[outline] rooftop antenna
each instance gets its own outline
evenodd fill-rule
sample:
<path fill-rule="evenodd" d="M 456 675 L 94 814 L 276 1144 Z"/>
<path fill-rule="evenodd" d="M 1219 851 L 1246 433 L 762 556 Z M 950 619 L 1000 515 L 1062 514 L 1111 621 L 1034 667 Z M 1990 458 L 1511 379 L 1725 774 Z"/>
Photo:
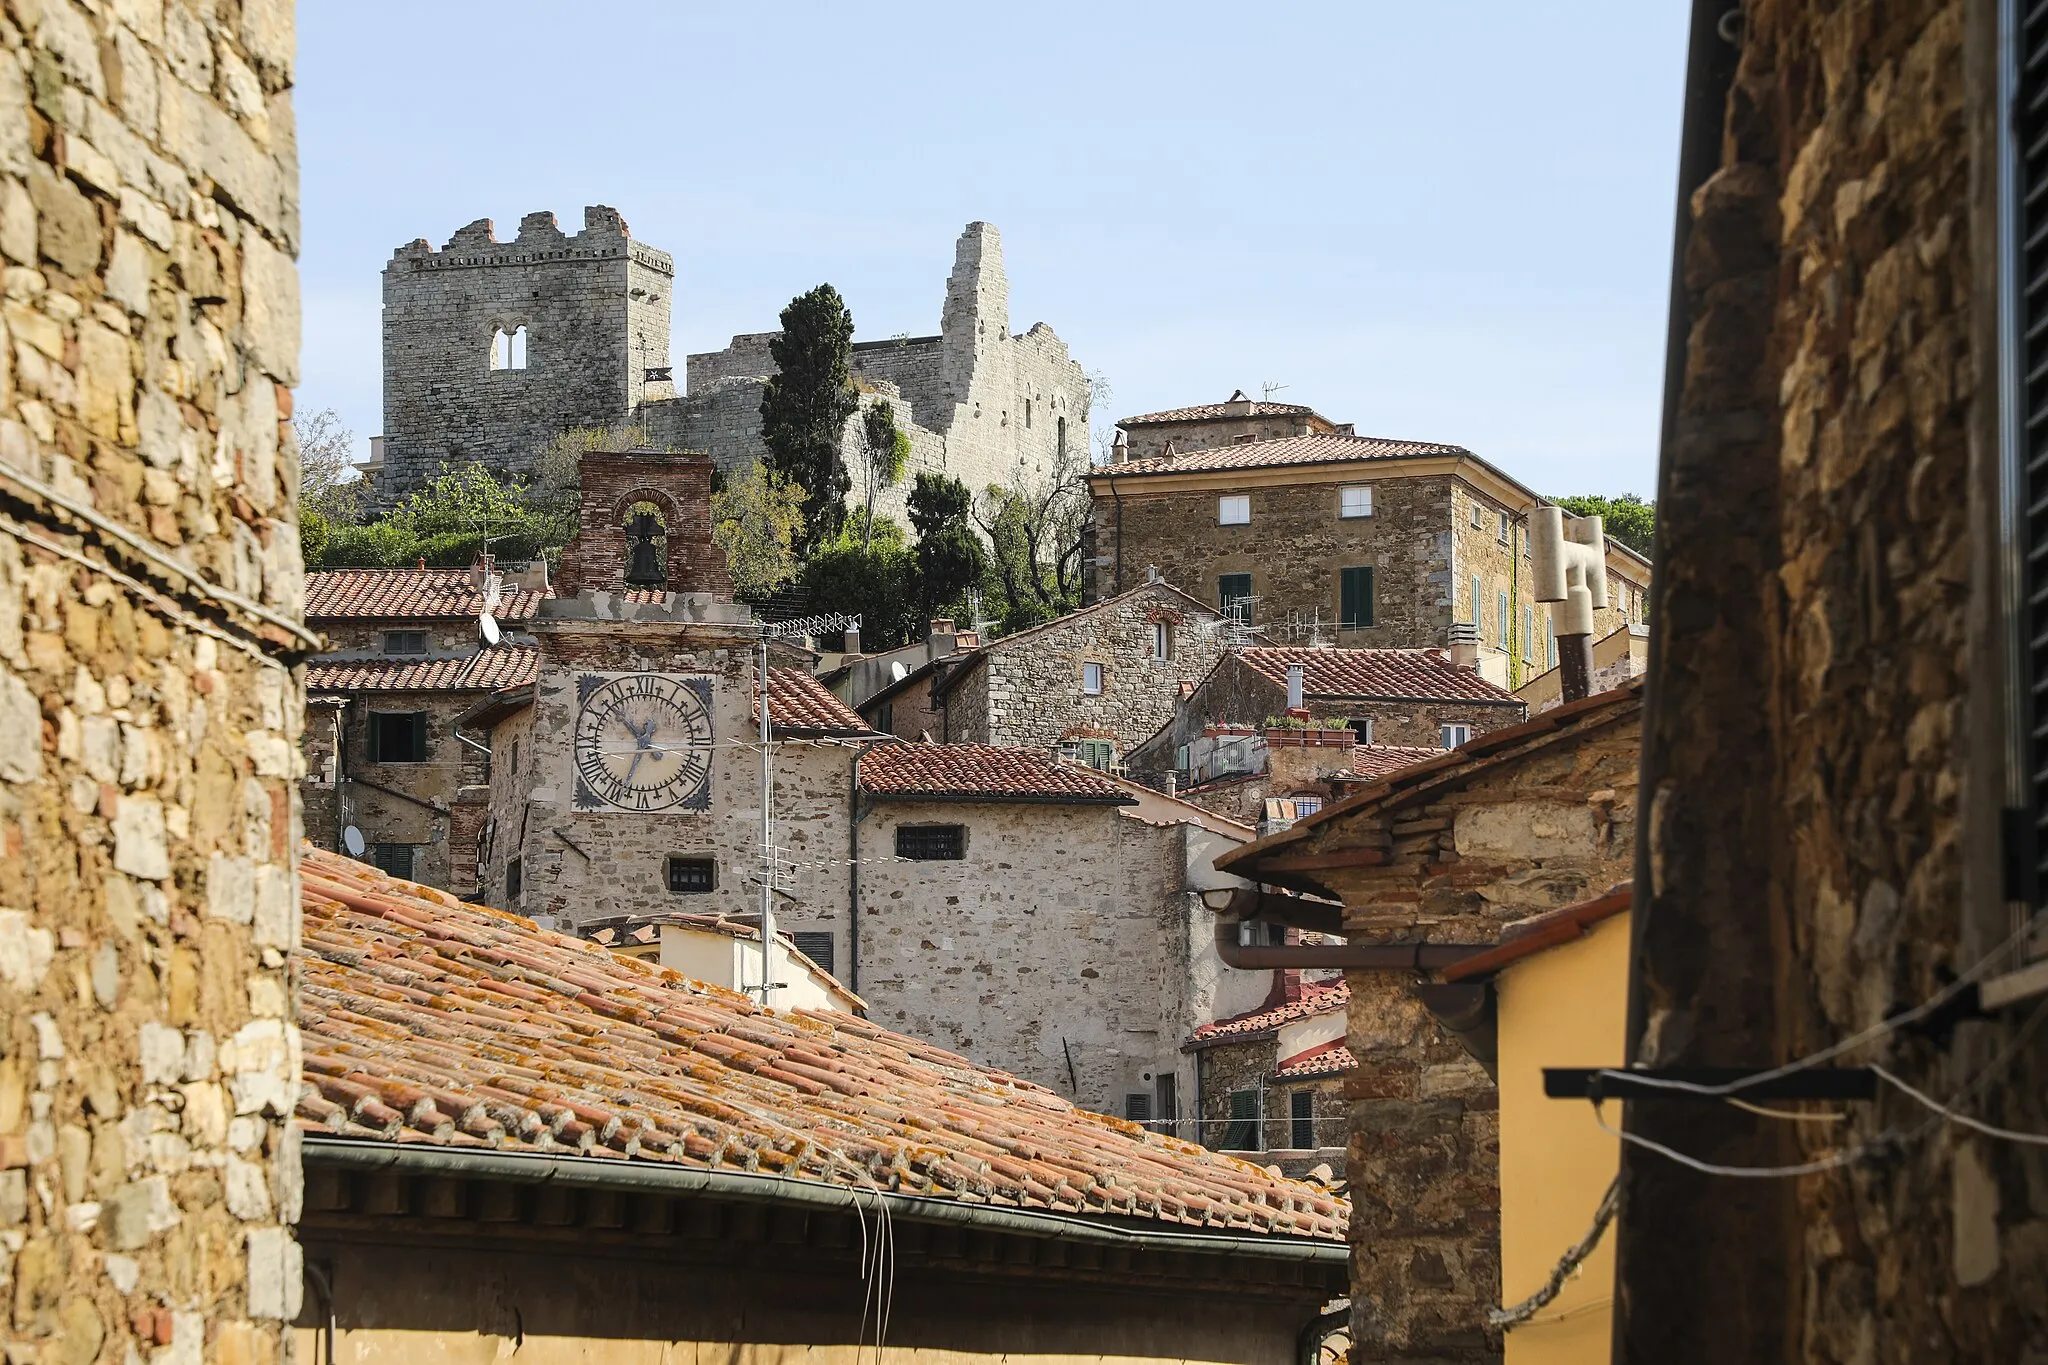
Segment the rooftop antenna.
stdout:
<path fill-rule="evenodd" d="M 1231 648 L 1247 648 L 1252 643 L 1253 633 L 1252 620 L 1256 604 L 1262 599 L 1254 594 L 1233 598 L 1225 608 L 1224 613 L 1228 643 Z"/>
<path fill-rule="evenodd" d="M 1261 383 L 1262 401 L 1270 401 L 1274 394 L 1284 390 L 1291 386 L 1275 381 L 1265 381 Z"/>

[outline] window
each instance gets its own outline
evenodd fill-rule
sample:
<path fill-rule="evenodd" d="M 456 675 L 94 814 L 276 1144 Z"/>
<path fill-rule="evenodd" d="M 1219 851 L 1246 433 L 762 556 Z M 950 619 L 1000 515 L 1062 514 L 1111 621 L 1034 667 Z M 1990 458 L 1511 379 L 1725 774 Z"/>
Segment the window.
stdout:
<path fill-rule="evenodd" d="M 1217 579 L 1219 607 L 1225 614 L 1229 613 L 1233 603 L 1251 598 L 1253 588 L 1252 575 L 1248 573 L 1220 574 Z M 1247 622 L 1250 618 L 1248 606 L 1245 613 Z"/>
<path fill-rule="evenodd" d="M 1066 455 L 1067 437 L 1067 419 L 1063 416 L 1056 418 L 1056 452 L 1062 461 Z"/>
<path fill-rule="evenodd" d="M 1301 794 L 1290 798 L 1295 808 L 1296 819 L 1304 818 L 1320 811 L 1324 804 L 1322 796 L 1310 794 Z"/>
<path fill-rule="evenodd" d="M 829 931 L 794 931 L 789 935 L 796 948 L 827 974 L 834 973 L 834 935 Z"/>
<path fill-rule="evenodd" d="M 959 860 L 964 858 L 964 827 L 959 825 L 910 825 L 897 827 L 895 834 L 896 857 L 916 861 Z"/>
<path fill-rule="evenodd" d="M 1313 1149 L 1316 1145 L 1314 1114 L 1314 1092 L 1309 1089 L 1297 1089 L 1290 1096 L 1290 1146 L 1298 1150 Z"/>
<path fill-rule="evenodd" d="M 1222 1141 L 1219 1145 L 1221 1150 L 1236 1151 L 1256 1151 L 1260 1148 L 1259 1137 L 1260 1093 L 1257 1089 L 1231 1091 L 1229 1095 L 1229 1123 Z"/>
<path fill-rule="evenodd" d="M 1098 770 L 1108 771 L 1114 764 L 1114 745 L 1108 740 L 1079 740 L 1063 742 L 1059 748 L 1062 756 L 1084 763 Z"/>
<path fill-rule="evenodd" d="M 1024 401 L 1023 413 L 1024 415 L 1024 426 L 1029 430 L 1032 426 L 1032 400 L 1027 397 Z"/>
<path fill-rule="evenodd" d="M 499 327 L 494 333 L 490 355 L 490 367 L 493 371 L 510 370 L 524 370 L 527 366 L 527 328 L 523 324 L 509 331 Z"/>
<path fill-rule="evenodd" d="M 1522 633 L 1521 647 L 1523 662 L 1532 662 L 1534 646 L 1534 607 L 1524 604 L 1522 611 Z"/>
<path fill-rule="evenodd" d="M 512 775 L 516 777 L 519 768 L 520 744 L 519 739 L 514 739 L 510 745 L 508 758 L 509 770 Z"/>
<path fill-rule="evenodd" d="M 428 751 L 425 713 L 415 712 L 406 713 L 372 712 L 370 720 L 370 761 L 378 763 L 421 763 L 427 761 Z"/>
<path fill-rule="evenodd" d="M 1469 605 L 1471 622 L 1478 630 L 1482 638 L 1484 633 L 1483 590 L 1480 577 L 1475 575 L 1470 579 L 1470 596 Z"/>
<path fill-rule="evenodd" d="M 1373 514 L 1373 491 L 1371 485 L 1342 486 L 1340 493 L 1340 517 L 1345 519 L 1370 518 Z"/>
<path fill-rule="evenodd" d="M 1220 525 L 1238 525 L 1249 524 L 1250 518 L 1249 495 L 1227 495 L 1219 498 L 1218 521 Z"/>
<path fill-rule="evenodd" d="M 1344 628 L 1362 628 L 1374 625 L 1374 570 L 1371 566 L 1346 567 L 1340 571 L 1340 598 L 1339 627 Z"/>
<path fill-rule="evenodd" d="M 371 846 L 371 863 L 388 875 L 408 880 L 414 880 L 416 845 L 400 843 L 377 843 Z"/>
<path fill-rule="evenodd" d="M 1127 1092 L 1124 1101 L 1124 1116 L 1127 1121 L 1142 1124 L 1150 1124 L 1153 1114 L 1153 1096 L 1144 1092 Z"/>
<path fill-rule="evenodd" d="M 428 652 L 428 636 L 426 631 L 402 630 L 385 632 L 383 649 L 386 655 L 422 655 Z"/>
<path fill-rule="evenodd" d="M 1161 1071 L 1155 1077 L 1155 1129 L 1177 1134 L 1178 1119 L 1177 1078 L 1172 1071 Z"/>
<path fill-rule="evenodd" d="M 1095 662 L 1086 662 L 1082 664 L 1081 681 L 1081 691 L 1086 695 L 1101 695 L 1104 689 L 1102 664 Z"/>
<path fill-rule="evenodd" d="M 1440 746 L 1446 749 L 1454 749 L 1470 741 L 1472 733 L 1470 724 L 1442 724 L 1440 728 Z"/>
<path fill-rule="evenodd" d="M 1508 649 L 1511 624 L 1509 597 L 1505 591 L 1497 592 L 1496 603 L 1497 607 L 1496 624 L 1498 639 L 1498 646 L 1503 650 Z"/>
<path fill-rule="evenodd" d="M 666 860 L 666 879 L 669 892 L 679 894 L 692 894 L 709 893 L 716 889 L 715 860 L 709 858 L 676 856 Z"/>
<path fill-rule="evenodd" d="M 1349 727 L 1354 733 L 1354 743 L 1360 745 L 1369 745 L 1373 743 L 1373 728 L 1374 722 L 1372 717 L 1352 717 L 1349 722 Z"/>
<path fill-rule="evenodd" d="M 1475 501 L 1471 507 L 1471 525 L 1475 528 L 1483 528 L 1484 520 L 1484 507 Z"/>
<path fill-rule="evenodd" d="M 1546 612 L 1547 664 L 1547 668 L 1555 668 L 1559 666 L 1558 651 L 1554 623 Z"/>
<path fill-rule="evenodd" d="M 523 894 L 523 873 L 522 860 L 516 857 L 508 860 L 506 867 L 506 894 L 508 902 L 515 905 L 521 901 Z"/>
<path fill-rule="evenodd" d="M 1172 632 L 1170 623 L 1163 621 L 1154 621 L 1152 625 L 1152 659 L 1159 661 L 1171 660 L 1172 655 Z"/>
<path fill-rule="evenodd" d="M 1498 524 L 1497 539 L 1500 544 L 1510 544 L 1510 520 L 1508 512 L 1502 511 L 1497 514 L 1498 518 Z"/>

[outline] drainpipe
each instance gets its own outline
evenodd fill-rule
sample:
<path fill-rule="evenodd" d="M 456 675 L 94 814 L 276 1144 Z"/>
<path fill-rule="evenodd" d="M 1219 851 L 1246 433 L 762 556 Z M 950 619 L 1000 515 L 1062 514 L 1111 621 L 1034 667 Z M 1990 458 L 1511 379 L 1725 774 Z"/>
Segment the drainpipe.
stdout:
<path fill-rule="evenodd" d="M 1347 1298 L 1341 1306 L 1310 1319 L 1299 1332 L 1297 1339 L 1296 1365 L 1319 1365 L 1324 1345 L 1330 1336 L 1349 1325 L 1351 1314 L 1350 1302 Z"/>
<path fill-rule="evenodd" d="M 1113 475 L 1105 475 L 1115 511 L 1113 588 L 1112 595 L 1122 592 L 1123 556 L 1123 520 L 1121 502 Z"/>
<path fill-rule="evenodd" d="M 1494 944 L 1397 943 L 1296 946 L 1244 945 L 1238 941 L 1239 924 L 1258 919 L 1262 893 L 1251 885 L 1232 888 L 1213 888 L 1202 893 L 1205 904 L 1215 911 L 1214 942 L 1218 957 L 1229 967 L 1252 970 L 1300 968 L 1305 969 L 1333 968 L 1424 972 L 1449 967 L 1498 946 Z"/>
<path fill-rule="evenodd" d="M 861 902 L 859 827 L 868 812 L 861 809 L 859 775 L 861 759 L 881 740 L 875 740 L 856 746 L 850 770 L 849 791 L 849 936 L 848 989 L 857 996 L 860 991 L 860 934 Z"/>
<path fill-rule="evenodd" d="M 335 852 L 346 856 L 344 833 L 346 822 L 345 788 L 347 781 L 345 740 L 346 736 L 345 719 L 348 706 L 346 702 L 342 707 L 336 708 L 333 723 L 333 739 L 335 759 L 334 796 L 335 826 L 334 830 Z"/>

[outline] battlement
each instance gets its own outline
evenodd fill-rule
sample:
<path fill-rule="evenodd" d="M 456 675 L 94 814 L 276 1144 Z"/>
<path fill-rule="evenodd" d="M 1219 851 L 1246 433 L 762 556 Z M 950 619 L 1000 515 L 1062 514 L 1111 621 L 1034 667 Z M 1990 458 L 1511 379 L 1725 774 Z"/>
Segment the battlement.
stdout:
<path fill-rule="evenodd" d="M 456 231 L 441 250 L 436 251 L 424 237 L 395 249 L 392 268 L 404 261 L 412 271 L 530 265 L 561 261 L 587 261 L 626 257 L 641 266 L 672 278 L 675 268 L 670 254 L 633 240 L 623 216 L 613 207 L 597 205 L 585 207 L 583 231 L 571 235 L 563 232 L 553 211 L 537 211 L 523 216 L 515 239 L 501 243 L 495 236 L 494 219 L 479 218 Z"/>

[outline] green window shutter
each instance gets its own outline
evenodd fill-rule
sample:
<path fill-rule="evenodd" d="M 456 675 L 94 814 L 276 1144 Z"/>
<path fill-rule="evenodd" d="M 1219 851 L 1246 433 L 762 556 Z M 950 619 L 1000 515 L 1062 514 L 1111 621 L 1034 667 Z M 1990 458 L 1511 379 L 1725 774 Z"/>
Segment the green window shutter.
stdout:
<path fill-rule="evenodd" d="M 1349 628 L 1368 627 L 1374 625 L 1374 569 L 1369 566 L 1343 568 L 1340 573 L 1340 626 Z"/>
<path fill-rule="evenodd" d="M 1504 591 L 1497 593 L 1497 603 L 1496 626 L 1498 637 L 1498 645 L 1504 650 L 1508 649 L 1511 623 L 1509 600 L 1508 594 Z"/>
<path fill-rule="evenodd" d="M 1483 638 L 1484 617 L 1483 604 L 1483 592 L 1481 580 L 1478 576 L 1472 576 L 1470 583 L 1470 599 L 1469 606 L 1471 623 L 1479 629 Z"/>
<path fill-rule="evenodd" d="M 1248 573 L 1220 574 L 1217 579 L 1218 589 L 1219 608 L 1227 613 L 1232 602 L 1252 596 L 1252 575 Z"/>
<path fill-rule="evenodd" d="M 1260 1149 L 1259 1137 L 1260 1093 L 1257 1089 L 1230 1091 L 1230 1122 L 1221 1145 L 1221 1150 L 1240 1151 L 1255 1151 Z"/>

